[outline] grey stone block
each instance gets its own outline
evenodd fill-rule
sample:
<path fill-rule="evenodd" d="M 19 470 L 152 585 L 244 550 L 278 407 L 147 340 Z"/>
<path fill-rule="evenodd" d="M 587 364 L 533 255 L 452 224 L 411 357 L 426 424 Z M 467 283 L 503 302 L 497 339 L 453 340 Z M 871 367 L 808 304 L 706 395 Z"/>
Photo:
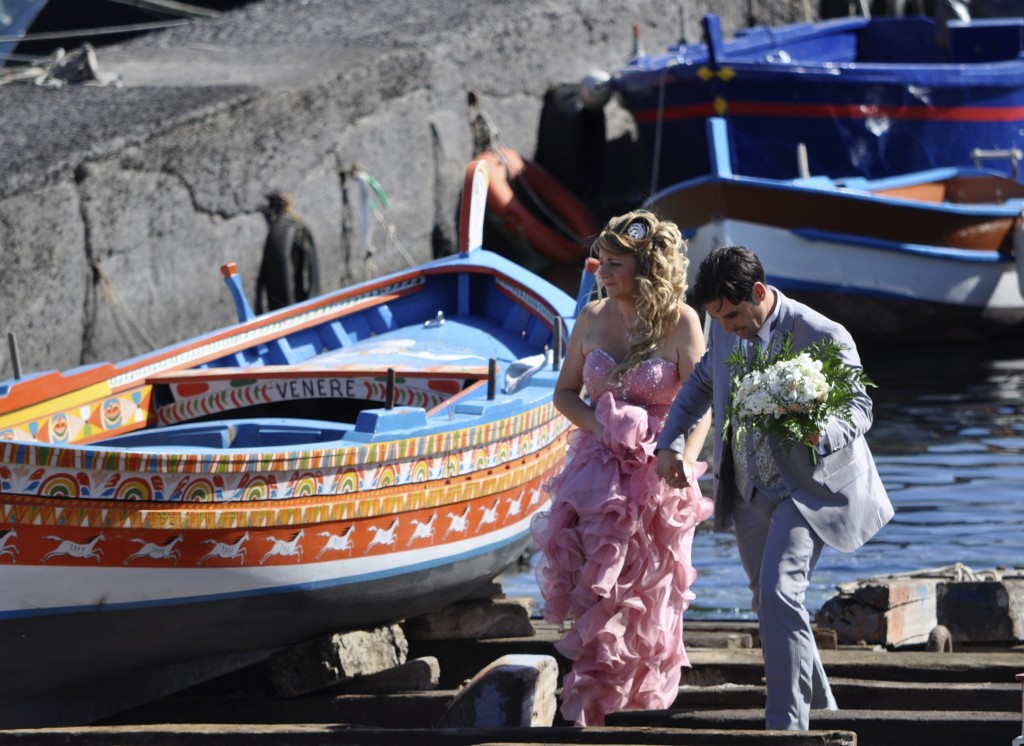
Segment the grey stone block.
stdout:
<path fill-rule="evenodd" d="M 511 654 L 501 657 L 483 669 L 455 696 L 438 725 L 443 728 L 480 727 L 546 727 L 552 725 L 557 709 L 556 692 L 559 674 L 557 661 L 552 656 Z"/>
<path fill-rule="evenodd" d="M 337 633 L 310 640 L 277 653 L 267 661 L 267 674 L 276 692 L 282 696 L 295 696 L 322 689 L 354 677 L 377 673 L 406 663 L 408 644 L 401 628 L 397 625 L 373 630 Z"/>

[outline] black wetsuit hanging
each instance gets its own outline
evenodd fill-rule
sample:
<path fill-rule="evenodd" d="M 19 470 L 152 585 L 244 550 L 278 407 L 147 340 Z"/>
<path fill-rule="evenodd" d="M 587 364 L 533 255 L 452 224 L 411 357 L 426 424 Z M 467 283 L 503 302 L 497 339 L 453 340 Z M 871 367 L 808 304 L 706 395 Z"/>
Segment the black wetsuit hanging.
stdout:
<path fill-rule="evenodd" d="M 294 211 L 287 195 L 270 195 L 271 226 L 264 246 L 263 257 L 257 281 L 256 313 L 262 313 L 266 310 L 273 310 L 307 299 L 320 293 L 319 273 L 315 244 L 311 233 Z"/>

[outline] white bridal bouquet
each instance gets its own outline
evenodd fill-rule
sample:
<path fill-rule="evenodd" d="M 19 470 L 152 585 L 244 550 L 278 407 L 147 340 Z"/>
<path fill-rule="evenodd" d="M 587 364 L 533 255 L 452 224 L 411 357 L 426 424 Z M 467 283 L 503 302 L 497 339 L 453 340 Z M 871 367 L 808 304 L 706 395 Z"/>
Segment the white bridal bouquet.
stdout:
<path fill-rule="evenodd" d="M 737 435 L 741 435 L 749 426 L 776 437 L 787 450 L 801 442 L 809 448 L 812 461 L 816 461 L 816 448 L 809 439 L 821 434 L 828 419 L 833 416 L 849 421 L 851 403 L 861 387 L 875 385 L 862 370 L 846 364 L 841 357 L 844 346 L 831 339 L 819 341 L 798 352 L 792 350 L 792 334 L 788 333 L 776 353 L 756 351 L 750 358 L 743 348 L 737 348 L 725 362 L 732 374 L 733 394 L 726 416 L 724 435 L 729 433 L 731 423 L 735 422 Z"/>

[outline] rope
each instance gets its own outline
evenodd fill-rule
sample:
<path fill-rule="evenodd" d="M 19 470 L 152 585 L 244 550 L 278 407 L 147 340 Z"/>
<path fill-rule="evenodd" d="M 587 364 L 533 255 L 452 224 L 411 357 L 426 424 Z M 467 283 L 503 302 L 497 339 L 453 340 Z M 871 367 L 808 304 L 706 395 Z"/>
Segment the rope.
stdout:
<path fill-rule="evenodd" d="M 108 0 L 108 1 L 127 6 L 186 18 L 192 17 L 211 18 L 217 17 L 221 12 L 200 6 L 173 0 Z"/>
<path fill-rule="evenodd" d="M 361 203 L 357 206 L 363 225 L 363 243 L 366 250 L 365 262 L 368 276 L 376 276 L 378 268 L 374 256 L 370 215 L 385 232 L 385 251 L 392 247 L 400 254 L 410 268 L 417 266 L 417 263 L 398 238 L 396 226 L 385 218 L 383 213 L 390 207 L 390 201 L 380 182 L 358 165 L 351 170 L 341 172 L 343 201 L 346 202 L 346 190 L 344 181 L 347 176 L 353 177 L 358 185 L 359 199 Z M 371 195 L 375 196 L 382 209 L 375 209 Z"/>
<path fill-rule="evenodd" d="M 406 261 L 409 267 L 415 267 L 416 263 L 412 257 L 399 240 L 397 234 L 397 230 L 395 226 L 384 218 L 382 214 L 376 211 L 371 211 L 375 218 L 384 229 L 386 234 L 385 251 L 389 246 L 393 246 Z"/>
<path fill-rule="evenodd" d="M 100 27 L 91 29 L 73 30 L 27 34 L 20 36 L 0 36 L 0 43 L 7 42 L 18 42 L 69 39 L 124 33 L 130 32 L 155 30 L 179 26 L 190 23 L 189 19 L 168 21 L 148 22 L 116 26 Z"/>
<path fill-rule="evenodd" d="M 480 95 L 475 91 L 469 91 L 468 104 L 472 115 L 470 121 L 474 143 L 474 157 L 492 148 L 494 140 L 499 138 L 499 131 L 492 120 L 480 106 Z"/>
<path fill-rule="evenodd" d="M 122 318 L 144 343 L 148 345 L 150 349 L 156 349 L 157 345 L 138 321 L 128 306 L 124 303 L 111 279 L 103 270 L 98 259 L 93 259 L 91 265 L 95 279 L 101 294 L 107 301 L 114 313 Z"/>
<path fill-rule="evenodd" d="M 935 579 L 958 583 L 969 582 L 997 582 L 1003 580 L 1003 572 L 997 569 L 976 571 L 960 562 L 940 567 L 890 575 L 867 578 L 862 580 L 848 582 L 839 585 L 838 589 L 841 595 L 852 595 L 865 584 L 892 579 Z"/>
<path fill-rule="evenodd" d="M 976 571 L 960 562 L 957 562 L 951 565 L 909 573 L 907 577 L 915 578 L 938 577 L 951 577 L 954 582 L 970 582 L 997 581 L 1002 579 L 1002 574 L 997 570 Z"/>

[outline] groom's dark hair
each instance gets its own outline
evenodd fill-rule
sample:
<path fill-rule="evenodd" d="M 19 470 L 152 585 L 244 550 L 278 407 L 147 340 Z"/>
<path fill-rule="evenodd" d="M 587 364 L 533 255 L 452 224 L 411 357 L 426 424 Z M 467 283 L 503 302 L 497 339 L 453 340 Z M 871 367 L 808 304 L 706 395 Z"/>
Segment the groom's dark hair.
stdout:
<path fill-rule="evenodd" d="M 692 294 L 692 302 L 698 308 L 706 306 L 710 302 L 723 298 L 736 305 L 752 299 L 753 287 L 756 282 L 766 283 L 766 275 L 758 257 L 748 248 L 740 246 L 728 246 L 712 250 L 700 263 Z"/>

